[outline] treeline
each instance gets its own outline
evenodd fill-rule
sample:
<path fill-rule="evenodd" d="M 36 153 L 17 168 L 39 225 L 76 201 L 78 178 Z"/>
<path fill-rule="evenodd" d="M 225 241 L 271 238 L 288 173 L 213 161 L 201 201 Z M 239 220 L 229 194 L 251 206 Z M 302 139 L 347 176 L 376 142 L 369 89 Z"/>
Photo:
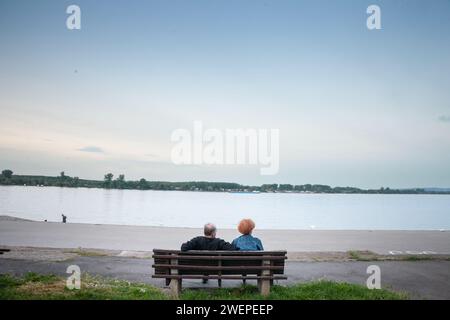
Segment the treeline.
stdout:
<path fill-rule="evenodd" d="M 198 181 L 182 182 L 150 181 L 143 178 L 139 180 L 126 180 L 123 174 L 116 177 L 111 173 L 104 174 L 104 180 L 91 180 L 68 176 L 63 172 L 56 176 L 14 175 L 12 170 L 7 169 L 2 171 L 0 178 L 0 185 L 52 186 L 61 187 L 73 187 L 117 189 L 150 190 L 165 190 L 198 191 L 233 192 L 281 192 L 285 193 L 289 192 L 296 193 L 342 193 L 381 194 L 450 194 L 450 192 L 444 191 L 428 191 L 424 189 L 417 188 L 413 189 L 393 189 L 381 187 L 380 189 L 363 189 L 352 187 L 331 187 L 327 185 L 315 184 L 294 185 L 290 184 L 264 184 L 260 186 L 248 186 L 235 183 Z"/>
<path fill-rule="evenodd" d="M 260 187 L 261 191 L 266 192 L 288 192 L 311 193 L 357 193 L 380 194 L 410 194 L 429 193 L 424 190 L 419 188 L 411 189 L 393 189 L 381 187 L 380 189 L 362 189 L 354 187 L 332 187 L 327 185 L 317 184 L 291 185 L 293 184 L 265 184 Z"/>
<path fill-rule="evenodd" d="M 123 174 L 116 177 L 111 173 L 105 174 L 104 180 L 95 180 L 81 179 L 78 177 L 71 177 L 62 172 L 57 176 L 14 175 L 11 170 L 3 170 L 0 179 L 0 185 L 16 185 L 39 186 L 74 187 L 117 189 L 159 190 L 172 190 L 195 191 L 239 191 L 246 187 L 236 183 L 214 182 L 205 182 L 201 181 L 183 182 L 149 181 L 143 178 L 139 180 L 126 180 Z"/>

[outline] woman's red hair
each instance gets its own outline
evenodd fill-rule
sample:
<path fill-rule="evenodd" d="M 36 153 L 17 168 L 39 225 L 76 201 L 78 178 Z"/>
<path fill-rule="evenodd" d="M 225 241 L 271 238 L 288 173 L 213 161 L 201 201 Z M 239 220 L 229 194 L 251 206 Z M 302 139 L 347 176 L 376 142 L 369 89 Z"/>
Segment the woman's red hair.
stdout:
<path fill-rule="evenodd" d="M 238 226 L 238 230 L 241 234 L 246 235 L 250 234 L 255 227 L 255 223 L 250 219 L 245 219 L 241 220 Z"/>

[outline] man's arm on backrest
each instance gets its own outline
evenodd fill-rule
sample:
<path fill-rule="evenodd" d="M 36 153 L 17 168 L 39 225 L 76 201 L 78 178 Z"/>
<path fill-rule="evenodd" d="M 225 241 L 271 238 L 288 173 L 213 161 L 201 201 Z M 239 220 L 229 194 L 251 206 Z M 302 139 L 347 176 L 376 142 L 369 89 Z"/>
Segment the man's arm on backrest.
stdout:
<path fill-rule="evenodd" d="M 186 242 L 187 243 L 183 243 L 181 247 L 181 251 L 186 251 L 193 250 L 197 249 L 197 242 L 198 238 L 197 237 L 192 239 L 191 240 Z"/>
<path fill-rule="evenodd" d="M 217 250 L 234 251 L 239 249 L 234 245 L 227 242 L 221 239 L 219 243 L 219 249 Z"/>

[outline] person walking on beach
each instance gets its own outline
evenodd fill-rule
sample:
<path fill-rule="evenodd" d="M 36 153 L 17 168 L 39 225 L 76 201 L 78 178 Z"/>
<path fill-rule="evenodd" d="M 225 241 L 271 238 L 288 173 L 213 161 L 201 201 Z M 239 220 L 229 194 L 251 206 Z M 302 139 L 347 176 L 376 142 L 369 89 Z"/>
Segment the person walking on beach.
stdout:
<path fill-rule="evenodd" d="M 67 215 L 66 217 L 63 213 L 62 216 L 62 223 L 66 223 L 67 219 Z"/>
<path fill-rule="evenodd" d="M 211 223 L 204 224 L 204 236 L 199 236 L 192 239 L 181 245 L 181 251 L 198 250 L 223 250 L 227 251 L 238 250 L 235 246 L 219 238 L 216 238 L 217 229 L 215 225 Z"/>
<path fill-rule="evenodd" d="M 255 227 L 255 223 L 250 219 L 244 219 L 239 222 L 238 229 L 242 235 L 239 237 L 233 240 L 232 244 L 240 250 L 245 251 L 257 251 L 264 250 L 261 240 L 257 238 L 252 236 L 252 232 Z"/>

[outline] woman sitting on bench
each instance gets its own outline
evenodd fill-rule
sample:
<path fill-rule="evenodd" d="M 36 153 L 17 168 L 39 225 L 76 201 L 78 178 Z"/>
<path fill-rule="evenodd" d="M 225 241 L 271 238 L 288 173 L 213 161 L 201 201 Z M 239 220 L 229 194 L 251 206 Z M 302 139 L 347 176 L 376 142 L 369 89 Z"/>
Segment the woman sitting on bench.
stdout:
<path fill-rule="evenodd" d="M 236 246 L 239 250 L 244 251 L 255 251 L 264 250 L 262 243 L 258 238 L 252 236 L 252 232 L 255 227 L 255 223 L 250 219 L 244 219 L 240 221 L 238 227 L 238 231 L 243 235 L 233 240 L 232 245 Z"/>

